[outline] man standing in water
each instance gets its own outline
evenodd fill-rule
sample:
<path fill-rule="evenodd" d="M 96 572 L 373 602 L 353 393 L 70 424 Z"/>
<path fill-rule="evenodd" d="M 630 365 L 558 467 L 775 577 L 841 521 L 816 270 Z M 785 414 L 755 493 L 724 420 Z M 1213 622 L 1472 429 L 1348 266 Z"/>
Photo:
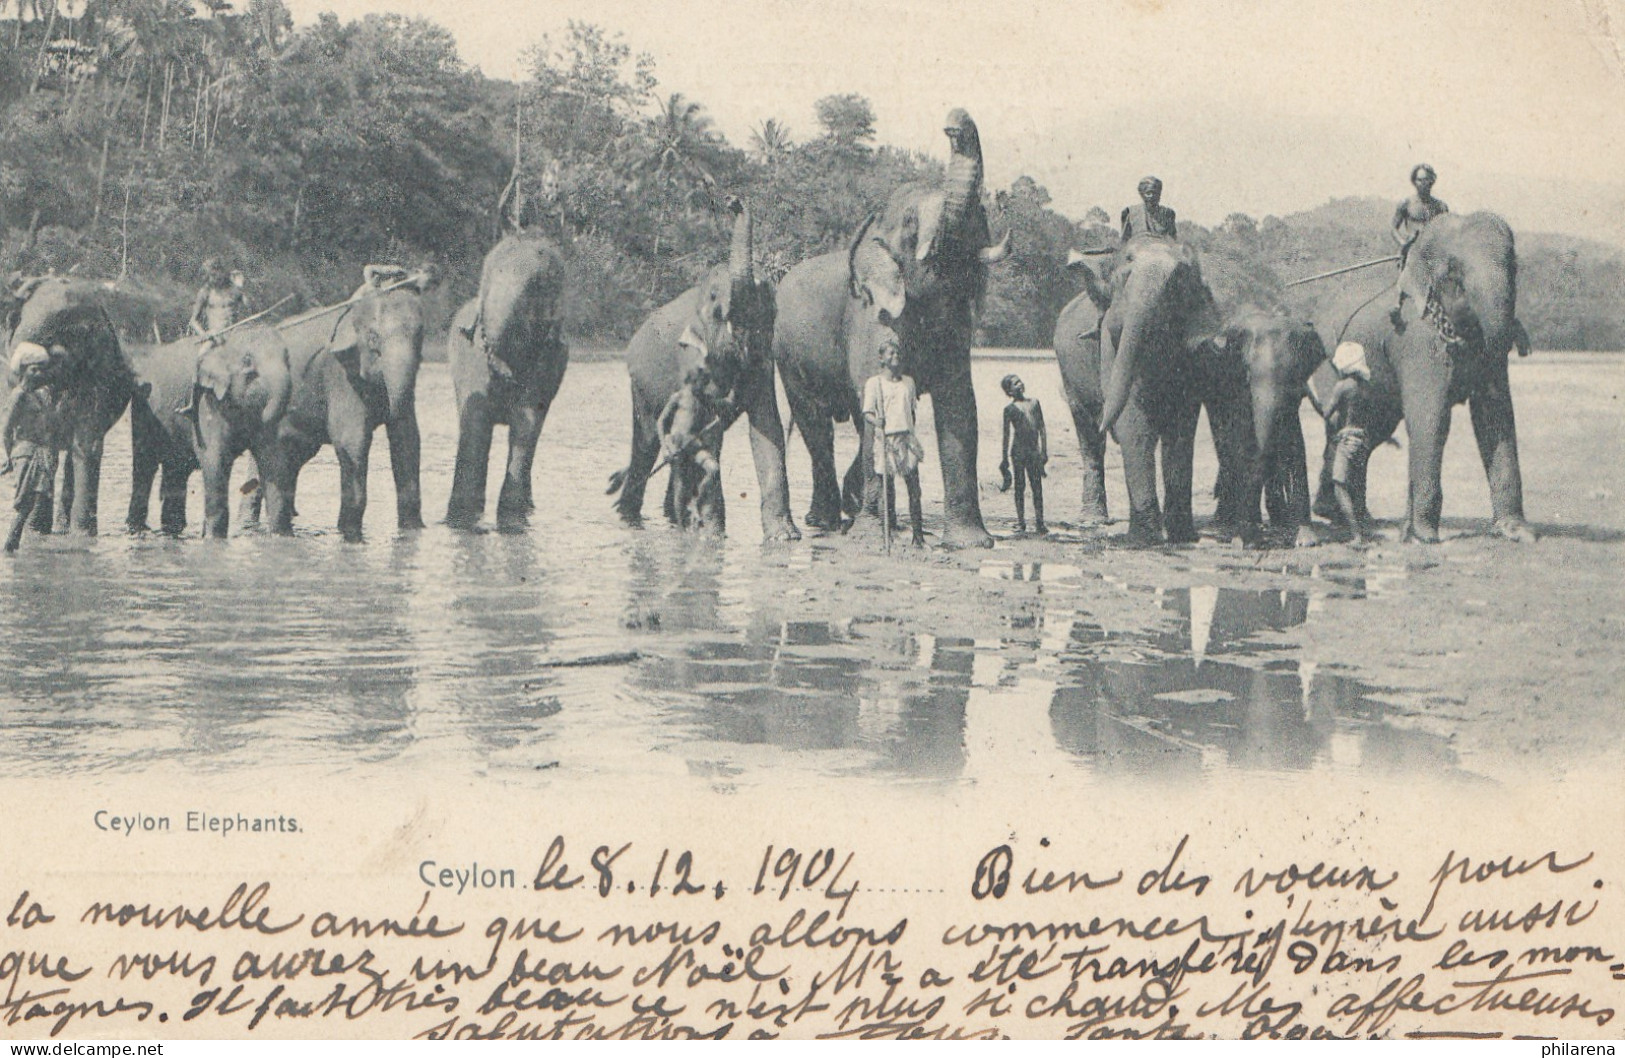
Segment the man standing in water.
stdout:
<path fill-rule="evenodd" d="M 1142 200 L 1140 204 L 1127 207 L 1121 212 L 1122 240 L 1126 243 L 1133 235 L 1146 234 L 1175 239 L 1177 235 L 1175 210 L 1159 204 L 1163 186 L 1162 181 L 1154 176 L 1147 176 L 1138 184 L 1138 192 Z"/>
<path fill-rule="evenodd" d="M 49 501 L 56 469 L 60 412 L 57 398 L 45 384 L 45 373 L 50 361 L 49 353 L 36 343 L 22 342 L 14 353 L 11 366 L 18 378 L 0 435 L 5 452 L 4 472 L 15 472 L 15 517 L 3 549 L 8 554 L 17 552 L 26 526 L 37 505 Z"/>
<path fill-rule="evenodd" d="M 924 453 L 914 433 L 917 393 L 915 379 L 902 373 L 899 348 L 895 343 L 889 343 L 880 353 L 881 372 L 869 378 L 865 384 L 862 404 L 864 416 L 873 437 L 874 469 L 883 479 L 882 515 L 886 522 L 885 531 L 889 533 L 892 514 L 896 508 L 894 478 L 901 475 L 906 485 L 912 528 L 912 542 L 917 548 L 924 545 L 921 491 L 917 469 Z"/>
<path fill-rule="evenodd" d="M 1448 212 L 1448 206 L 1431 193 L 1437 177 L 1435 171 L 1429 164 L 1417 164 L 1411 172 L 1411 182 L 1416 192 L 1398 204 L 1392 222 L 1392 236 L 1399 249 L 1399 269 L 1403 271 L 1411 248 L 1427 224 L 1436 217 Z M 1402 327 L 1402 310 L 1406 293 L 1401 286 L 1398 302 L 1389 315 L 1396 328 Z"/>

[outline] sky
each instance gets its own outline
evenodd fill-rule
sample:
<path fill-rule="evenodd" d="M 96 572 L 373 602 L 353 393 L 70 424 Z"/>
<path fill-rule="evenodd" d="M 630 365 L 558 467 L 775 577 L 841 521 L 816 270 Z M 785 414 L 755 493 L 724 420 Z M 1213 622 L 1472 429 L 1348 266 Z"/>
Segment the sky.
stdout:
<path fill-rule="evenodd" d="M 744 145 L 760 120 L 776 117 L 799 139 L 816 133 L 812 104 L 823 95 L 856 91 L 872 100 L 880 141 L 947 156 L 941 121 L 951 107 L 964 106 L 978 122 L 990 184 L 1001 187 L 1025 173 L 1050 189 L 1056 209 L 1076 218 L 1096 203 L 1114 213 L 1132 199 L 1138 178 L 1153 172 L 1165 181 L 1164 200 L 1187 218 L 1211 225 L 1233 211 L 1259 216 L 1296 212 L 1345 195 L 1404 196 L 1411 165 L 1426 160 L 1440 172 L 1436 193 L 1457 209 L 1494 209 L 1522 228 L 1589 234 L 1625 244 L 1625 0 L 1515 0 L 1375 0 L 958 0 L 464 0 L 288 0 L 298 23 L 330 10 L 347 19 L 382 10 L 433 18 L 453 31 L 465 59 L 492 77 L 518 77 L 521 53 L 547 35 L 559 40 L 570 19 L 596 23 L 653 56 L 661 93 L 677 91 L 704 104 L 733 144 Z"/>

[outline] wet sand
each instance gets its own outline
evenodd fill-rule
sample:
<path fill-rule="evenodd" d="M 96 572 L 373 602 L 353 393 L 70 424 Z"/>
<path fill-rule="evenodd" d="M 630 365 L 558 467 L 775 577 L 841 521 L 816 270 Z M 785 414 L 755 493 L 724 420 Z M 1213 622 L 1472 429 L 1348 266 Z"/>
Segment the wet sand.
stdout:
<path fill-rule="evenodd" d="M 1459 409 L 1445 472 L 1446 541 L 1433 548 L 1396 542 L 1405 486 L 1403 452 L 1385 448 L 1373 459 L 1371 505 L 1389 539 L 1362 552 L 1340 543 L 1256 553 L 1217 542 L 1139 552 L 1070 525 L 1078 507 L 1078 456 L 1051 356 L 979 359 L 984 513 L 999 544 L 989 552 L 881 551 L 876 542 L 810 533 L 795 545 L 761 544 L 748 440 L 737 428 L 724 447 L 729 539 L 688 538 L 660 522 L 656 481 L 641 531 L 618 524 L 602 484 L 626 460 L 629 403 L 623 366 L 604 362 L 573 364 L 540 443 L 534 524 L 527 534 L 395 533 L 386 446 L 378 436 L 365 544 L 347 547 L 335 535 L 337 468 L 324 452 L 301 480 L 299 537 L 238 536 L 223 544 L 123 534 L 128 427 L 110 434 L 99 540 L 33 539 L 0 572 L 0 592 L 16 624 L 0 648 L 0 763 L 19 771 L 229 771 L 253 765 L 406 776 L 423 767 L 527 785 L 650 775 L 717 790 L 824 785 L 834 776 L 884 784 L 964 784 L 1012 774 L 1198 781 L 1216 771 L 1278 775 L 1314 771 L 1507 782 L 1618 760 L 1625 583 L 1625 470 L 1620 463 L 1625 360 L 1544 353 L 1513 368 L 1528 513 L 1544 539 L 1526 548 L 1485 537 L 1490 505 L 1465 409 Z M 1001 376 L 1014 369 L 1049 409 L 1049 539 L 1013 538 L 1012 500 L 995 489 Z M 444 366 L 428 364 L 420 381 L 426 519 L 443 516 L 456 432 Z M 798 435 L 789 451 L 793 508 L 799 520 L 811 495 L 808 462 Z M 1198 440 L 1198 525 L 1210 515 L 1214 458 L 1204 425 Z M 926 431 L 926 527 L 941 507 L 933 440 Z M 1107 455 L 1112 511 L 1127 510 L 1116 448 Z M 612 664 L 554 668 L 549 662 L 636 651 Z M 856 436 L 841 426 L 836 458 L 844 469 Z M 1305 414 L 1312 453 L 1321 433 Z"/>

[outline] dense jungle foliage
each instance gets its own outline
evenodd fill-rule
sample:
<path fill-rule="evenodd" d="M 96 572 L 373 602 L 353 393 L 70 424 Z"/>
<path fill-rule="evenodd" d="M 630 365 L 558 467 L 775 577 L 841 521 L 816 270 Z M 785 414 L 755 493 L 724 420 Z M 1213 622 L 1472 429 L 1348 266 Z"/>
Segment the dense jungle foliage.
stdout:
<path fill-rule="evenodd" d="M 119 322 L 133 331 L 179 331 L 204 258 L 221 255 L 248 274 L 253 302 L 304 307 L 347 297 L 367 262 L 437 260 L 448 278 L 438 305 L 443 314 L 475 288 L 481 256 L 497 236 L 497 198 L 520 156 L 527 218 L 566 246 L 572 277 L 567 326 L 576 342 L 614 344 L 627 338 L 650 309 L 681 291 L 728 250 L 720 202 L 737 192 L 756 207 L 759 257 L 775 275 L 810 256 L 836 249 L 899 181 L 939 178 L 941 161 L 876 143 L 873 107 L 857 94 L 826 96 L 811 115 L 764 116 L 744 145 L 731 144 L 713 125 L 703 104 L 658 83 L 652 59 L 601 27 L 573 22 L 561 40 L 543 39 L 526 54 L 530 77 L 518 84 L 488 79 L 461 60 L 450 32 L 430 21 L 383 14 L 347 22 L 330 15 L 297 30 L 281 0 L 19 0 L 0 25 L 0 269 L 32 273 L 49 269 L 117 280 Z M 1206 271 L 1222 301 L 1279 299 L 1282 280 L 1385 254 L 1391 202 L 1348 198 L 1307 213 L 1259 221 L 1236 213 L 1210 230 L 1182 222 L 1182 235 L 1202 247 Z M 983 313 L 982 341 L 997 346 L 1047 346 L 1058 311 L 1079 289 L 1063 266 L 1069 247 L 1109 245 L 1119 202 L 1072 220 L 1052 210 L 1046 189 L 1024 176 L 995 194 L 994 225 L 1015 230 L 1013 259 L 994 270 Z M 1557 235 L 1520 236 L 1522 314 L 1537 347 L 1625 349 L 1625 252 L 1614 246 Z"/>

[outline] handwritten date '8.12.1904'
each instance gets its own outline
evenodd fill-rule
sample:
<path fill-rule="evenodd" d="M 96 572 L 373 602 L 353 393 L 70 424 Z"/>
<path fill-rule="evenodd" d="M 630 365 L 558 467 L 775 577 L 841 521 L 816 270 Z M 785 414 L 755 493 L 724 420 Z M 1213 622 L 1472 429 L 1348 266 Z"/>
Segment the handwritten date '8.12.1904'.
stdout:
<path fill-rule="evenodd" d="M 355 903 L 310 891 L 301 879 L 241 880 L 221 890 L 176 889 L 69 896 L 39 878 L 6 903 L 7 950 L 0 956 L 0 1024 L 13 1034 L 398 1035 L 428 1038 L 917 1037 L 1571 1037 L 1610 1032 L 1625 979 L 1608 891 L 1591 851 L 1497 854 L 1449 850 L 1418 868 L 1355 860 L 1227 866 L 1223 852 L 1185 834 L 1141 862 L 1114 861 L 1054 841 L 1005 842 L 933 867 L 940 888 L 865 885 L 857 850 L 764 845 L 758 855 L 578 839 L 548 838 L 532 867 L 491 867 L 420 858 L 415 885 Z M 906 916 L 887 895 L 907 892 Z"/>

